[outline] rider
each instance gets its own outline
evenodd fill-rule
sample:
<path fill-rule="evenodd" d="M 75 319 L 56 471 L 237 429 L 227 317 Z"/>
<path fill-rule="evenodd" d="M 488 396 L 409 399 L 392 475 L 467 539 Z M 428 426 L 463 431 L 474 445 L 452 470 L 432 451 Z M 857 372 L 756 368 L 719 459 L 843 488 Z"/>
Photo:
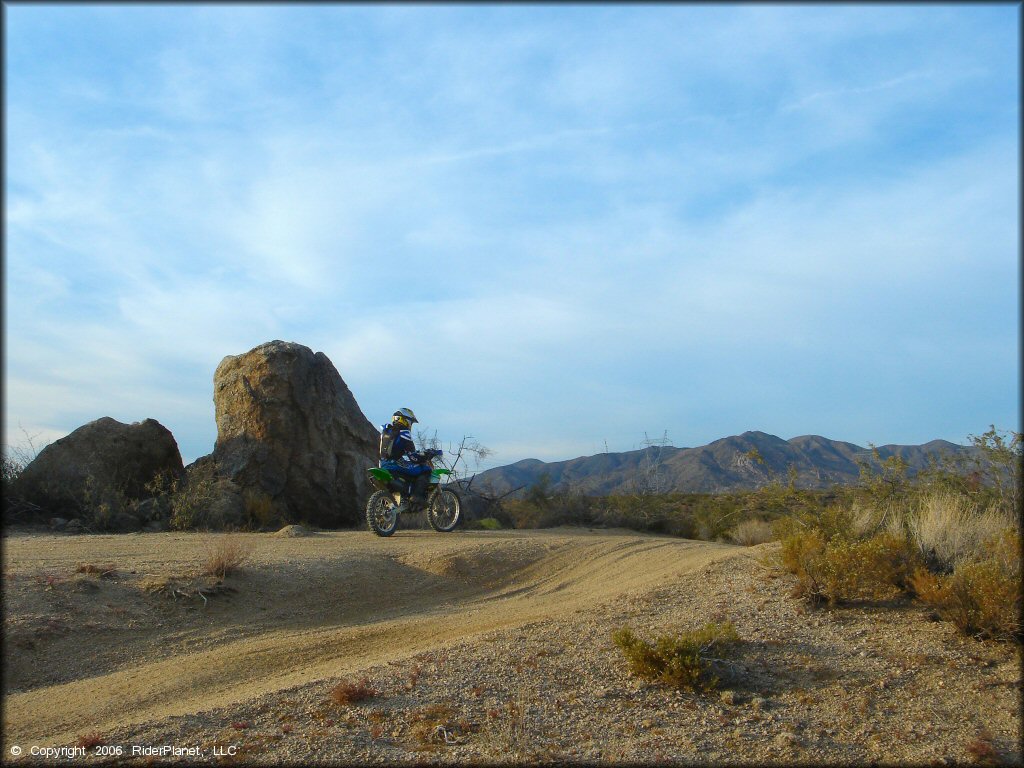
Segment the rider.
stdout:
<path fill-rule="evenodd" d="M 425 501 L 431 470 L 430 463 L 424 461 L 424 456 L 416 451 L 410 430 L 412 424 L 418 421 L 411 409 L 401 408 L 393 414 L 391 423 L 382 426 L 380 442 L 380 467 L 398 475 L 413 479 L 412 499 L 415 503 Z"/>

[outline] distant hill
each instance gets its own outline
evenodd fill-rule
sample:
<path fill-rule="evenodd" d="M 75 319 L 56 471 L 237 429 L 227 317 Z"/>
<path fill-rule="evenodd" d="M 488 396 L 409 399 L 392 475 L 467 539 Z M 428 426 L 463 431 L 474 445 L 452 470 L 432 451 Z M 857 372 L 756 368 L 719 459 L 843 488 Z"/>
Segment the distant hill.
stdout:
<path fill-rule="evenodd" d="M 796 467 L 796 487 L 814 489 L 856 483 L 860 475 L 858 460 L 874 462 L 870 448 L 813 435 L 801 436 L 786 440 L 763 432 L 751 431 L 694 448 L 652 447 L 621 453 L 605 453 L 557 462 L 543 462 L 536 459 L 528 459 L 479 473 L 472 486 L 501 494 L 522 486 L 533 485 L 546 473 L 555 490 L 572 490 L 589 495 L 601 495 L 647 491 L 659 493 L 717 493 L 751 490 L 768 485 L 775 477 L 787 483 L 790 467 Z M 974 449 L 941 440 L 936 440 L 922 445 L 889 445 L 876 447 L 882 460 L 896 454 L 908 463 L 910 475 L 926 468 L 930 458 L 945 454 L 968 453 Z"/>

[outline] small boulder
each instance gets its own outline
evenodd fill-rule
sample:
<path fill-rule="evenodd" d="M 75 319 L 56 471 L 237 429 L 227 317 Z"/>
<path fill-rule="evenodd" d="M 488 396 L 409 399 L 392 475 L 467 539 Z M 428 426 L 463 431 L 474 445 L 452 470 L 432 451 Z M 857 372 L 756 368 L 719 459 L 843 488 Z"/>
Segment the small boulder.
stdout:
<path fill-rule="evenodd" d="M 126 425 L 107 416 L 80 427 L 67 436 L 45 447 L 24 470 L 17 481 L 17 494 L 43 508 L 66 516 L 91 515 L 93 508 L 111 498 L 131 501 L 148 497 L 147 486 L 159 472 L 181 474 L 183 466 L 177 444 L 169 430 L 153 419 Z"/>
<path fill-rule="evenodd" d="M 116 532 L 128 532 L 141 530 L 142 522 L 137 516 L 119 510 L 111 515 L 103 527 L 108 530 Z"/>

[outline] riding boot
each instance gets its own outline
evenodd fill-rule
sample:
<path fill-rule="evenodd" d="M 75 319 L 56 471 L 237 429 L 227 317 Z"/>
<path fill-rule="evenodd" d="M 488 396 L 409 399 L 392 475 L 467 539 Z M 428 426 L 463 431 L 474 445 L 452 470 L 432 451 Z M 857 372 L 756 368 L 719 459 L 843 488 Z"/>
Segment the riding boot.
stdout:
<path fill-rule="evenodd" d="M 412 499 L 419 501 L 426 501 L 427 489 L 430 477 L 430 472 L 423 472 L 414 479 L 412 491 Z"/>

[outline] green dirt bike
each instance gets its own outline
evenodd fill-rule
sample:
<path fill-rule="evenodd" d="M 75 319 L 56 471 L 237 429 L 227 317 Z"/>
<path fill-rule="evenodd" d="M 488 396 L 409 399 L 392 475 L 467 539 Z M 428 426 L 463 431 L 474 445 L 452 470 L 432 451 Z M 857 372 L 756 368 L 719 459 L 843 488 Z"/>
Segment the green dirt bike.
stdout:
<path fill-rule="evenodd" d="M 378 490 L 371 494 L 366 507 L 366 519 L 369 527 L 376 535 L 385 537 L 393 534 L 397 527 L 399 515 L 404 512 L 419 512 L 426 508 L 428 524 L 437 532 L 451 532 L 461 519 L 461 501 L 457 493 L 446 485 L 442 485 L 442 479 L 451 474 L 451 470 L 444 468 L 433 468 L 433 462 L 443 454 L 442 450 L 430 449 L 421 454 L 422 462 L 431 465 L 430 485 L 425 502 L 412 499 L 412 480 L 396 475 L 384 468 L 374 467 L 368 469 L 371 482 Z"/>

